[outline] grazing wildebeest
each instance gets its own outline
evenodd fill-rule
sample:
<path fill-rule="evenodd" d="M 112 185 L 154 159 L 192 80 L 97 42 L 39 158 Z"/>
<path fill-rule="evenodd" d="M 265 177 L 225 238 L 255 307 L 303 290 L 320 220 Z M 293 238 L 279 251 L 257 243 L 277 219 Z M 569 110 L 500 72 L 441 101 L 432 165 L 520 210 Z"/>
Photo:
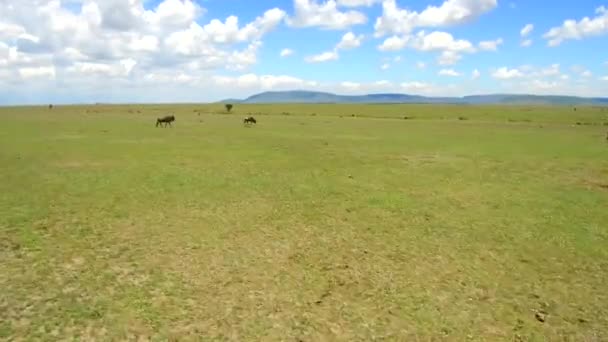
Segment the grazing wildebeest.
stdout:
<path fill-rule="evenodd" d="M 171 127 L 171 122 L 175 121 L 175 119 L 174 115 L 171 115 L 160 118 L 157 118 L 156 127 L 160 126 L 158 125 L 163 123 L 165 128 L 168 123 Z"/>
<path fill-rule="evenodd" d="M 257 124 L 257 123 L 256 119 L 252 116 L 247 116 L 249 117 L 244 118 L 243 122 L 244 124 L 248 124 L 252 123 Z"/>

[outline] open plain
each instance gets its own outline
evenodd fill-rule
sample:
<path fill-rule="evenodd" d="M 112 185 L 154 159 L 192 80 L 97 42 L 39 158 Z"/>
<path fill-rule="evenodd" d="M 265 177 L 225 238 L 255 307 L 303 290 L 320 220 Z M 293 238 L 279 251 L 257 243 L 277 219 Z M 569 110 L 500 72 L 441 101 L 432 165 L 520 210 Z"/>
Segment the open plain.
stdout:
<path fill-rule="evenodd" d="M 72 339 L 121 340 L 129 339 L 174 340 L 215 339 L 223 340 L 360 341 L 380 340 L 603 341 L 608 340 L 608 109 L 593 107 L 511 106 L 413 105 L 238 105 L 228 114 L 221 104 L 194 105 L 108 105 L 0 108 L 0 339 L 15 341 Z M 171 127 L 155 127 L 156 119 L 170 113 L 176 115 Z M 253 115 L 258 124 L 244 126 L 243 117 Z"/>

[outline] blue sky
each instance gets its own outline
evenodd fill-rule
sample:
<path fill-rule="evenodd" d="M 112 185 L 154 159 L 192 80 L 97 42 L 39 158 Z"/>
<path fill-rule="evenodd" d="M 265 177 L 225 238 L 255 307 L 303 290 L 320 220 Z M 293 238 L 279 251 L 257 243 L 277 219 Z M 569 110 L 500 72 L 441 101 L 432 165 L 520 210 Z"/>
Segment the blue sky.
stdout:
<path fill-rule="evenodd" d="M 608 96 L 608 2 L 587 0 L 571 1 L 436 0 L 432 1 L 378 0 L 270 0 L 260 1 L 226 0 L 22 0 L 17 3 L 0 2 L 0 104 L 116 101 L 121 102 L 157 102 L 212 101 L 227 97 L 243 97 L 265 90 L 309 89 L 349 94 L 381 92 L 392 92 L 444 96 L 495 93 L 563 94 L 585 96 Z"/>

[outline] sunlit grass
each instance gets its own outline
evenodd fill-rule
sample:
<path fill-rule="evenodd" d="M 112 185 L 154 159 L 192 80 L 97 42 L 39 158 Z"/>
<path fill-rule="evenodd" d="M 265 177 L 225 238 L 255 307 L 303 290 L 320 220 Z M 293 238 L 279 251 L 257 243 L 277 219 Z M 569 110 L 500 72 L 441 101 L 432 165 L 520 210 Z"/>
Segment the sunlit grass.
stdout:
<path fill-rule="evenodd" d="M 599 341 L 608 339 L 608 210 L 608 144 L 605 140 L 608 113 L 599 108 L 535 107 L 495 107 L 408 105 L 277 105 L 237 106 L 227 115 L 221 105 L 57 107 L 53 108 L 0 108 L 0 279 L 0 339 L 14 340 L 77 338 L 98 340 L 194 338 L 245 340 L 433 340 L 548 340 Z M 155 118 L 173 111 L 177 120 L 172 128 L 154 128 Z M 250 112 L 258 119 L 258 125 L 245 129 L 241 119 Z"/>

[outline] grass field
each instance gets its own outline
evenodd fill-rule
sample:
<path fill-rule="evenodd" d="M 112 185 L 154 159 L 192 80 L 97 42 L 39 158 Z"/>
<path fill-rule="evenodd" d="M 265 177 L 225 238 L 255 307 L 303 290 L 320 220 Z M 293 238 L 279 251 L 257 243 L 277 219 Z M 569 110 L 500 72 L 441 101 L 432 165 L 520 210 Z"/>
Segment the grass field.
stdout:
<path fill-rule="evenodd" d="M 19 107 L 0 110 L 0 339 L 15 341 L 74 339 L 79 340 L 275 340 L 298 341 L 444 340 L 455 341 L 607 341 L 608 329 L 608 109 L 567 107 L 386 105 L 236 105 L 233 114 L 224 114 L 221 105 L 139 106 Z M 177 119 L 173 128 L 154 128 L 155 118 L 173 110 Z M 244 128 L 241 118 L 250 112 L 259 120 L 256 127 Z"/>

